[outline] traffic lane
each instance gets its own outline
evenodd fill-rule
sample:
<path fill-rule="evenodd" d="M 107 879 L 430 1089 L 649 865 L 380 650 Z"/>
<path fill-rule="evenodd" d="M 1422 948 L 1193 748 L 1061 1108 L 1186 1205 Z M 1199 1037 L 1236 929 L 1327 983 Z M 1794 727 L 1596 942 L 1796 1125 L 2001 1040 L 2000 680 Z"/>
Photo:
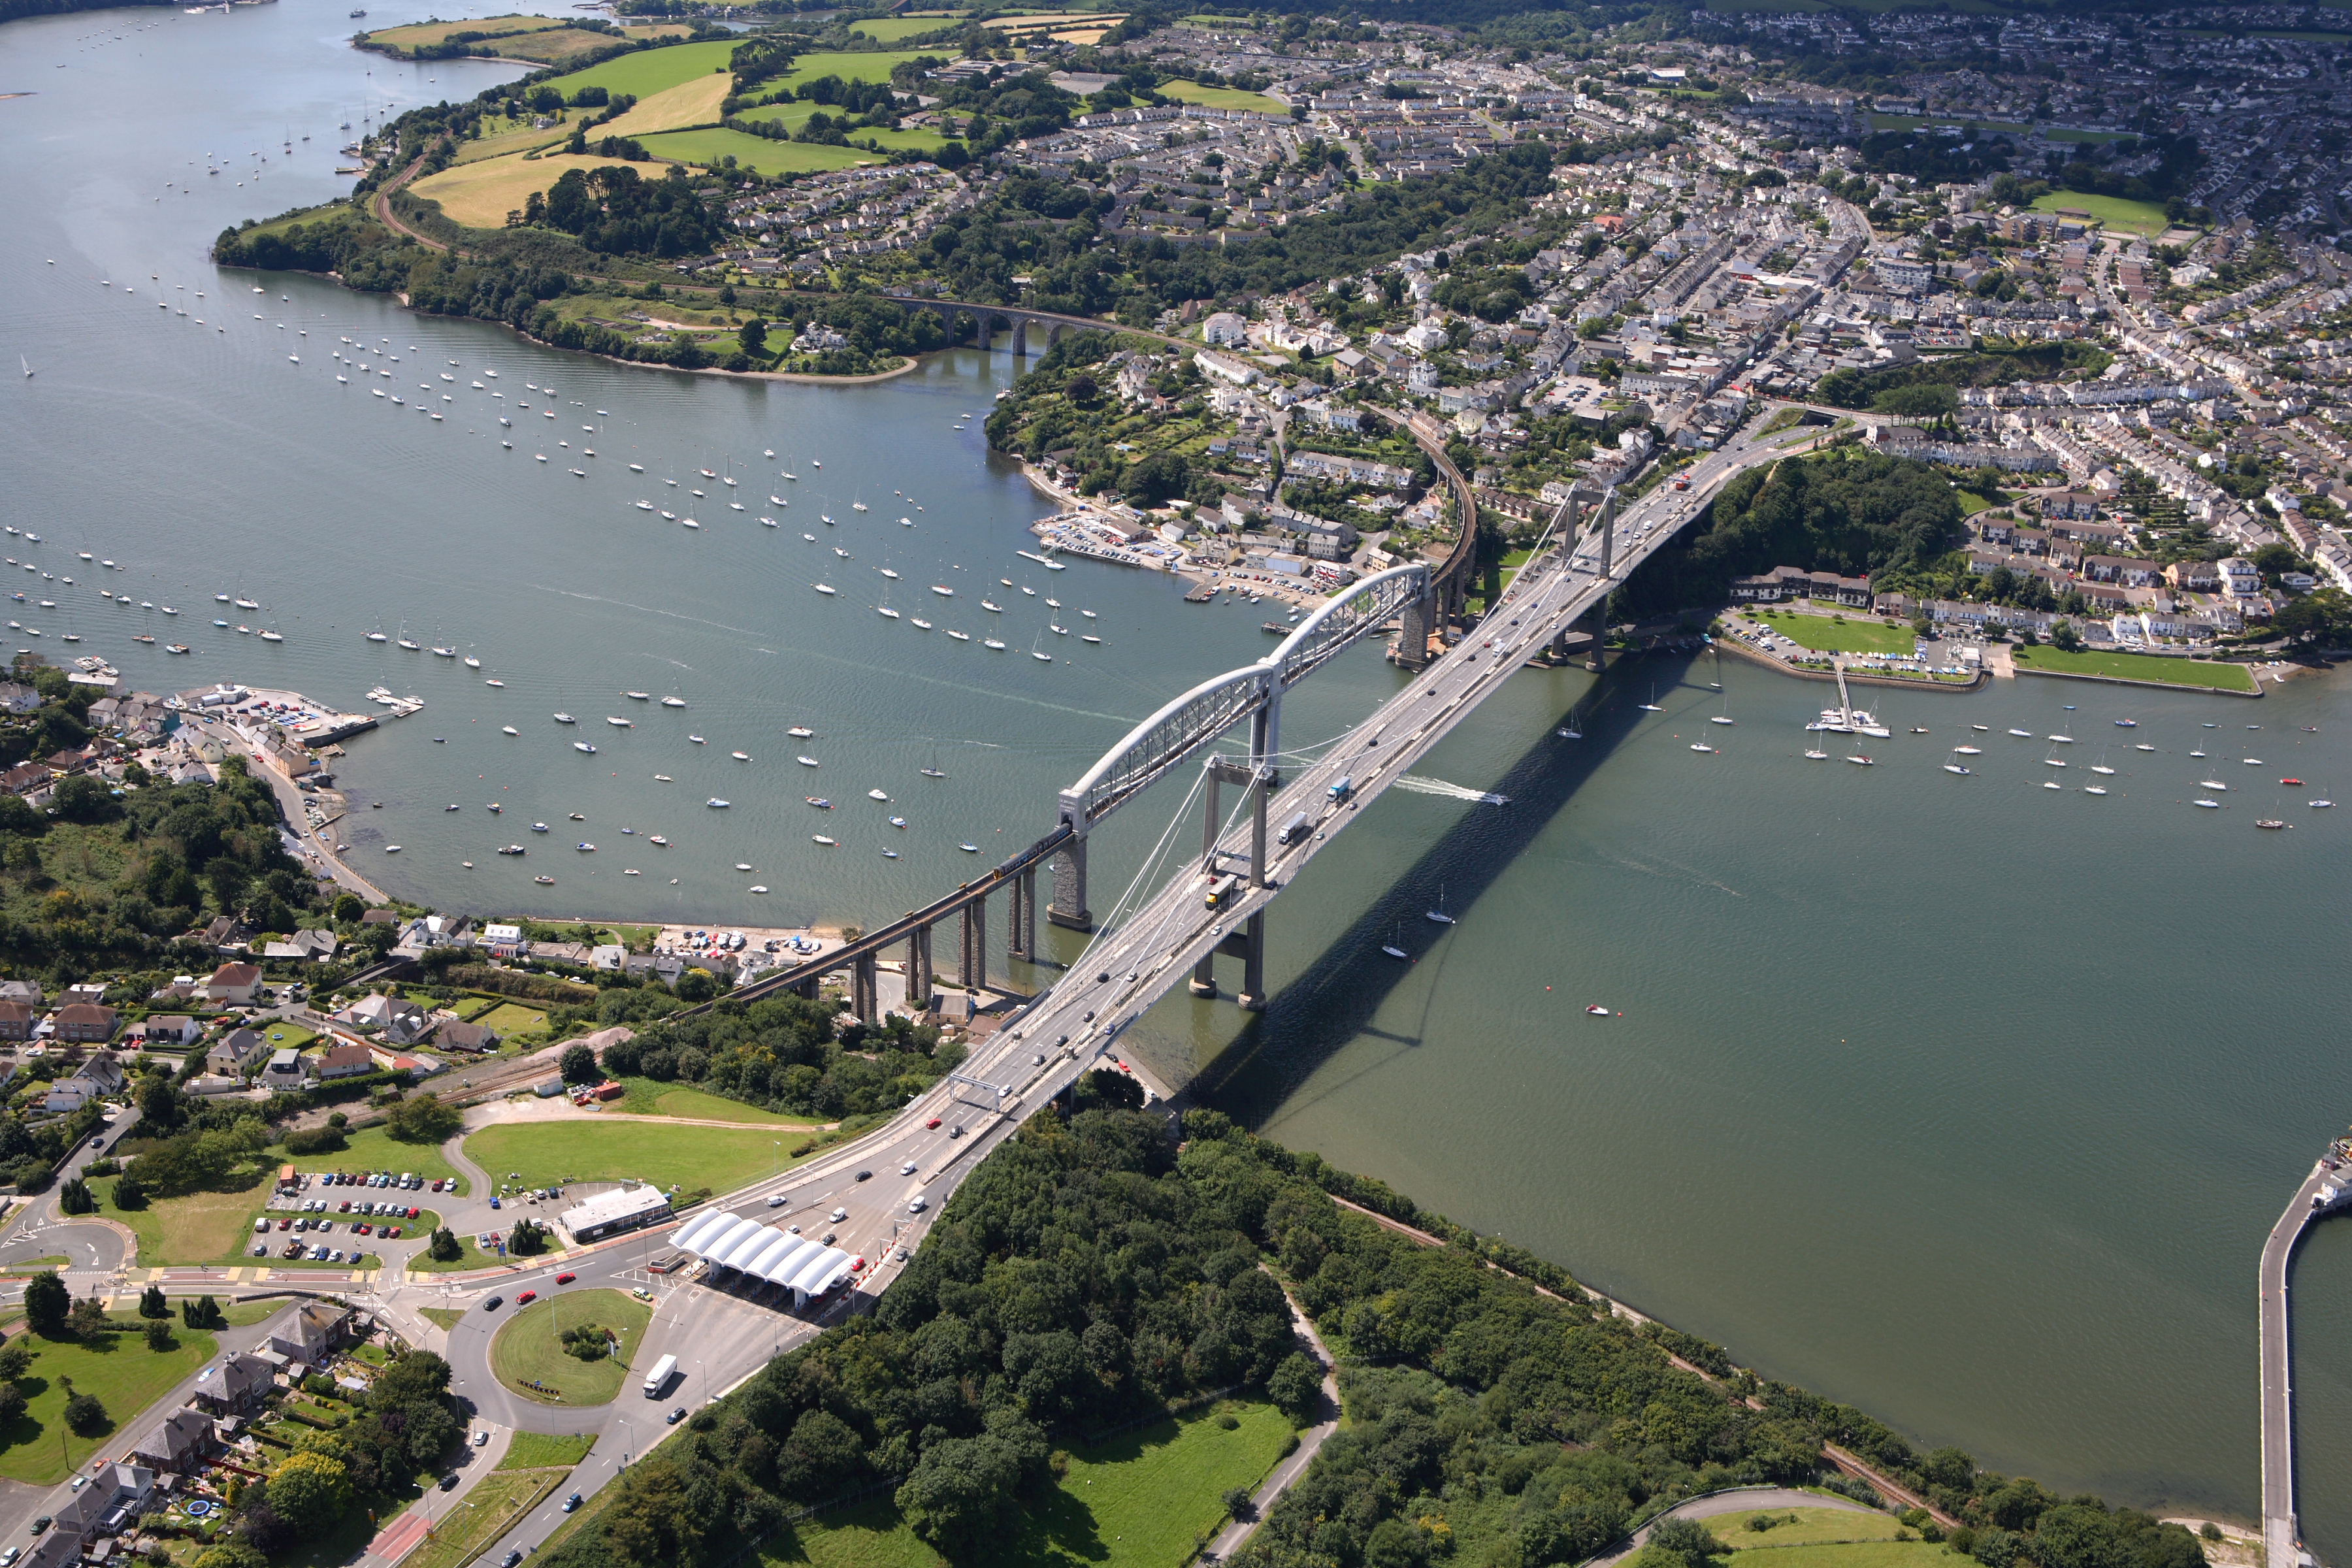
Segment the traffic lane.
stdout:
<path fill-rule="evenodd" d="M 527 1290 L 544 1297 L 558 1292 L 608 1288 L 625 1290 L 646 1282 L 637 1277 L 642 1267 L 620 1249 L 611 1254 L 594 1254 L 568 1265 L 551 1262 L 497 1279 L 464 1309 L 465 1315 L 447 1331 L 445 1356 L 452 1367 L 452 1390 L 471 1404 L 477 1413 L 501 1426 L 553 1433 L 574 1433 L 596 1430 L 602 1422 L 593 1418 L 598 1406 L 549 1406 L 522 1398 L 498 1382 L 489 1363 L 490 1343 L 517 1309 L 518 1298 Z M 655 1316 L 640 1343 L 637 1359 L 641 1361 L 663 1322 L 661 1291 L 655 1290 Z M 556 1286 L 555 1278 L 567 1271 L 577 1276 L 571 1285 Z M 500 1301 L 497 1309 L 487 1306 L 494 1297 Z"/>
<path fill-rule="evenodd" d="M 44 1222 L 13 1234 L 5 1245 L 0 1245 L 0 1263 L 16 1263 L 43 1257 L 64 1256 L 68 1259 L 68 1270 L 109 1273 L 121 1268 L 129 1247 L 120 1234 L 108 1226 L 76 1222 L 68 1219 L 61 1222 Z"/>

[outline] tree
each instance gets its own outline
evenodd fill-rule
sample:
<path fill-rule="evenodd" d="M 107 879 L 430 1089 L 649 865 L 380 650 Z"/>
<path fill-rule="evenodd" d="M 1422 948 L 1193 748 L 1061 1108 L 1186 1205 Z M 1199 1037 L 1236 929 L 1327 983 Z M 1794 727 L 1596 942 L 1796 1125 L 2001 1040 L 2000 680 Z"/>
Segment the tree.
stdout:
<path fill-rule="evenodd" d="M 321 1454 L 297 1452 L 285 1460 L 269 1477 L 268 1490 L 272 1509 L 304 1535 L 317 1535 L 329 1530 L 351 1506 L 353 1493 L 346 1464 Z"/>
<path fill-rule="evenodd" d="M 110 1326 L 104 1306 L 93 1296 L 74 1302 L 68 1312 L 66 1327 L 68 1333 L 79 1338 L 90 1338 L 108 1331 Z"/>
<path fill-rule="evenodd" d="M 462 1131 L 462 1119 L 457 1110 L 428 1095 L 417 1095 L 399 1101 L 392 1109 L 386 1120 L 387 1136 L 404 1142 L 438 1144 Z"/>
<path fill-rule="evenodd" d="M 24 1300 L 27 1324 L 32 1331 L 46 1337 L 57 1337 L 62 1333 L 72 1304 L 69 1291 L 55 1270 L 45 1270 L 35 1275 L 27 1281 Z"/>
<path fill-rule="evenodd" d="M 0 1429 L 12 1425 L 25 1413 L 27 1402 L 25 1393 L 13 1383 L 0 1384 Z"/>
<path fill-rule="evenodd" d="M 136 1211 L 147 1207 L 148 1196 L 145 1187 L 135 1176 L 126 1173 L 117 1180 L 113 1194 L 114 1206 L 120 1211 Z"/>
<path fill-rule="evenodd" d="M 147 1347 L 151 1352 L 164 1352 L 177 1348 L 177 1341 L 167 1320 L 147 1323 L 144 1338 Z"/>
<path fill-rule="evenodd" d="M 173 1314 L 159 1285 L 149 1284 L 142 1293 L 137 1313 L 144 1320 L 166 1320 Z"/>
<path fill-rule="evenodd" d="M 509 1237 L 509 1251 L 515 1256 L 532 1256 L 544 1250 L 549 1232 L 546 1227 L 526 1217 L 518 1221 Z"/>
<path fill-rule="evenodd" d="M 739 343 L 747 354 L 759 355 L 764 353 L 768 329 L 767 324 L 761 318 L 755 316 L 740 327 L 737 333 Z"/>
<path fill-rule="evenodd" d="M 710 1001 L 718 993 L 716 978 L 706 969 L 697 967 L 686 970 L 675 984 L 674 992 L 679 999 L 691 1005 L 698 1005 Z"/>
<path fill-rule="evenodd" d="M 32 1352 L 21 1343 L 13 1343 L 0 1348 L 0 1384 L 12 1384 L 25 1376 L 32 1365 Z"/>
<path fill-rule="evenodd" d="M 89 1394 L 74 1392 L 70 1379 L 61 1376 L 59 1381 L 68 1396 L 63 1408 L 63 1415 L 68 1427 L 76 1435 L 87 1437 L 99 1436 L 112 1427 L 111 1418 L 97 1397 Z"/>
<path fill-rule="evenodd" d="M 1244 1521 L 1252 1517 L 1255 1511 L 1251 1495 L 1246 1489 L 1237 1487 L 1227 1489 L 1221 1497 L 1221 1502 L 1229 1517 L 1237 1521 Z"/>
<path fill-rule="evenodd" d="M 586 1084 L 597 1082 L 601 1076 L 593 1049 L 586 1044 L 574 1044 L 564 1049 L 560 1061 L 561 1075 L 567 1083 Z"/>
<path fill-rule="evenodd" d="M 1321 1395 L 1322 1370 L 1306 1354 L 1295 1352 L 1277 1365 L 1267 1384 L 1267 1395 L 1297 1425 L 1305 1425 L 1314 1411 Z"/>
<path fill-rule="evenodd" d="M 436 1262 L 455 1262 L 463 1257 L 463 1248 L 455 1233 L 447 1228 L 440 1228 L 433 1232 L 428 1248 L 428 1256 Z"/>
<path fill-rule="evenodd" d="M 1018 1521 L 1022 1470 L 1015 1450 L 992 1436 L 971 1438 L 950 1438 L 926 1444 L 914 1470 L 896 1492 L 896 1502 L 918 1536 L 952 1561 L 971 1554 L 983 1542 L 1011 1530 Z"/>
<path fill-rule="evenodd" d="M 58 1189 L 58 1206 L 61 1213 L 68 1215 L 88 1215 L 95 1212 L 96 1203 L 86 1183 L 79 1177 L 61 1184 Z"/>
<path fill-rule="evenodd" d="M 2080 647 L 2082 639 L 2074 626 L 2067 620 L 2061 619 L 2053 623 L 2050 635 L 2052 646 L 2063 651 L 2073 652 Z"/>
<path fill-rule="evenodd" d="M 205 1295 L 192 1301 L 183 1301 L 182 1317 L 184 1325 L 193 1330 L 207 1330 L 227 1327 L 225 1316 L 214 1297 Z"/>

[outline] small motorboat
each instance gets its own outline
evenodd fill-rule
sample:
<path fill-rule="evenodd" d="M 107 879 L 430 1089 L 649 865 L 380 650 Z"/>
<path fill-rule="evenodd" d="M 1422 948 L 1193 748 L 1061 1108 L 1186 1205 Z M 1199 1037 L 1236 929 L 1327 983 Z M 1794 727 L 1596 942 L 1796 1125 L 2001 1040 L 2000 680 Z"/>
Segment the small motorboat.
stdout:
<path fill-rule="evenodd" d="M 707 807 L 714 809 L 728 809 L 731 804 L 725 799 L 716 796 L 709 798 L 706 802 Z"/>
<path fill-rule="evenodd" d="M 558 711 L 551 715 L 554 721 L 561 724 L 571 725 L 578 722 L 574 717 L 567 713 Z"/>
<path fill-rule="evenodd" d="M 536 883 L 541 885 L 554 885 L 555 880 L 551 876 L 541 875 L 532 879 Z"/>
<path fill-rule="evenodd" d="M 828 810 L 832 809 L 832 805 L 827 797 L 803 797 L 807 804 L 815 808 Z"/>
<path fill-rule="evenodd" d="M 887 818 L 889 825 L 895 827 L 903 829 L 907 826 L 906 819 L 901 816 L 893 816 Z"/>
<path fill-rule="evenodd" d="M 665 847 L 668 847 L 670 841 L 664 836 L 656 834 L 649 837 L 648 842 L 655 846 Z"/>
<path fill-rule="evenodd" d="M 504 689 L 506 683 L 502 679 L 489 679 L 485 681 L 486 688 Z"/>
<path fill-rule="evenodd" d="M 2210 809 L 2219 809 L 2220 805 L 2219 802 L 2209 799 L 2198 798 L 2191 803 L 2198 807 Z"/>
<path fill-rule="evenodd" d="M 551 831 L 550 827 L 544 822 L 535 822 L 530 825 L 530 831 L 541 834 L 545 834 Z"/>
<path fill-rule="evenodd" d="M 2284 786 L 2302 786 L 2303 781 L 2295 777 L 2284 777 L 2280 780 L 2280 784 Z"/>
<path fill-rule="evenodd" d="M 2130 728 L 2137 727 L 2137 721 L 2133 719 L 2119 719 L 2114 721 L 2116 727 Z"/>
<path fill-rule="evenodd" d="M 796 726 L 789 729 L 786 732 L 791 737 L 802 739 L 813 738 L 814 731 L 804 726 Z"/>
<path fill-rule="evenodd" d="M 802 765 L 813 768 L 822 766 L 818 760 L 805 755 L 796 756 L 796 762 Z"/>
<path fill-rule="evenodd" d="M 385 854 L 395 854 L 401 852 L 403 846 L 394 844 L 386 846 L 384 850 Z"/>
<path fill-rule="evenodd" d="M 750 872 L 755 868 L 751 864 L 738 862 L 734 868 L 739 872 Z"/>
<path fill-rule="evenodd" d="M 705 738 L 698 734 L 689 734 L 687 738 L 693 743 L 699 745 L 708 743 Z"/>
<path fill-rule="evenodd" d="M 837 840 L 824 835 L 812 835 L 812 841 L 821 846 L 833 847 L 837 844 Z"/>
<path fill-rule="evenodd" d="M 747 763 L 751 760 L 746 752 L 736 751 L 730 753 L 733 760 Z"/>
<path fill-rule="evenodd" d="M 1716 748 L 1703 743 L 1691 743 L 1690 750 L 1695 752 L 1712 753 L 1716 752 Z"/>
<path fill-rule="evenodd" d="M 766 895 L 770 890 L 765 885 L 754 884 L 750 887 L 748 891 L 756 895 Z"/>
<path fill-rule="evenodd" d="M 868 790 L 868 798 L 882 802 L 887 802 L 890 798 L 886 792 L 878 788 L 874 788 Z"/>
<path fill-rule="evenodd" d="M 1604 1005 L 1589 1005 L 1585 1009 L 1587 1016 L 1611 1016 L 1611 1010 Z"/>
<path fill-rule="evenodd" d="M 583 742 L 574 742 L 573 745 L 575 750 L 584 754 L 595 754 L 598 749 L 591 743 Z"/>
<path fill-rule="evenodd" d="M 978 846 L 969 843 L 962 843 L 958 846 L 961 851 L 969 853 L 979 853 Z"/>
<path fill-rule="evenodd" d="M 495 852 L 500 856 L 509 857 L 519 857 L 527 853 L 523 846 L 518 845 L 510 845 L 506 847 L 500 847 Z"/>
<path fill-rule="evenodd" d="M 656 782 L 675 782 L 670 775 L 657 773 L 653 776 Z"/>

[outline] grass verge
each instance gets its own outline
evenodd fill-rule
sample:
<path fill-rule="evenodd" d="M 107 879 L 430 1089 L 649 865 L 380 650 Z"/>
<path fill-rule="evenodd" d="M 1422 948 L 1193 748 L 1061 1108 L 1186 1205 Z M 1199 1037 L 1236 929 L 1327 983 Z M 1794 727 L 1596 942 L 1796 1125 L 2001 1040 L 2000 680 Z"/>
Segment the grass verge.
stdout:
<path fill-rule="evenodd" d="M 523 1470 L 538 1468 L 568 1468 L 578 1464 L 591 1449 L 595 1439 L 593 1435 L 553 1435 L 525 1431 L 514 1432 L 507 1453 L 496 1468 L 499 1470 Z"/>
<path fill-rule="evenodd" d="M 1735 1551 L 1894 1540 L 1898 1524 L 1892 1516 L 1879 1512 L 1818 1507 L 1764 1510 L 1712 1516 L 1703 1521 L 1716 1535 Z M 1751 1529 L 1751 1521 L 1765 1520 L 1768 1529 Z"/>
<path fill-rule="evenodd" d="M 596 1289 L 584 1291 L 555 1291 L 520 1309 L 498 1332 L 489 1352 L 492 1372 L 506 1387 L 533 1403 L 577 1406 L 609 1404 L 627 1379 L 630 1361 L 651 1315 L 650 1306 L 617 1290 Z M 557 1337 L 559 1331 L 592 1323 L 614 1331 L 621 1341 L 618 1353 L 585 1363 L 566 1352 Z"/>
<path fill-rule="evenodd" d="M 476 1483 L 464 1500 L 436 1521 L 429 1538 L 403 1561 L 403 1568 L 460 1568 L 507 1531 L 560 1484 L 563 1473 L 551 1470 L 493 1471 Z"/>
<path fill-rule="evenodd" d="M 462 1310 L 436 1308 L 420 1308 L 420 1314 L 446 1331 L 453 1330 L 466 1316 Z"/>
<path fill-rule="evenodd" d="M 690 1139 L 655 1123 L 566 1121 L 497 1125 L 471 1134 L 465 1142 L 466 1154 L 491 1173 L 520 1171 L 520 1185 L 535 1187 L 634 1178 L 667 1187 L 728 1192 L 756 1178 L 762 1168 L 789 1163 L 793 1138 L 779 1138 L 769 1128 L 699 1129 Z"/>
<path fill-rule="evenodd" d="M 2046 646 L 2014 648 L 2012 658 L 2019 669 L 2048 673 L 2097 676 L 2183 687 L 2245 693 L 2255 690 L 2252 671 L 2239 664 L 2126 653 L 2081 650 L 2070 653 Z"/>

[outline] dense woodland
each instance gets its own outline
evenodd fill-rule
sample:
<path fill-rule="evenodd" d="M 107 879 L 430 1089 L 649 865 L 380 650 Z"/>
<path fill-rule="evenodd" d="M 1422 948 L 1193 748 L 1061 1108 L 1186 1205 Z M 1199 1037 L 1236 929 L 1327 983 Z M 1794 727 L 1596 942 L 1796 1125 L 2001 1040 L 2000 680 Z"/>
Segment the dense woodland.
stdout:
<path fill-rule="evenodd" d="M 1879 579 L 1924 573 L 1958 544 L 1961 510 L 1950 483 L 1930 466 L 1846 446 L 1813 458 L 1793 458 L 1748 469 L 1728 481 L 1709 505 L 1703 525 L 1684 531 L 1633 573 L 1620 594 L 1618 615 L 1633 616 L 1722 603 L 1732 579 L 1784 565 Z"/>
<path fill-rule="evenodd" d="M 664 989 L 608 990 L 600 1000 L 596 1017 L 604 1024 L 630 1023 L 641 1031 L 635 1039 L 605 1048 L 602 1060 L 606 1073 L 692 1083 L 710 1091 L 780 1112 L 832 1119 L 897 1109 L 962 1061 L 961 1047 L 940 1044 L 938 1030 L 894 1015 L 883 1027 L 855 1024 L 835 1032 L 836 1007 L 788 994 L 721 1006 L 688 1017 L 670 1017 L 681 1003 Z"/>
<path fill-rule="evenodd" d="M 1824 1439 L 1844 1444 L 1972 1523 L 1960 1544 L 1990 1568 L 2190 1568 L 2202 1554 L 2187 1531 L 1982 1471 L 1956 1448 L 1923 1455 L 1862 1413 L 1733 1371 L 1717 1349 L 1673 1331 L 1602 1315 L 1557 1269 L 1507 1253 L 1554 1289 L 1487 1267 L 1489 1248 L 1385 1189 L 1240 1131 L 1215 1111 L 1189 1113 L 1180 1150 L 1159 1117 L 1108 1108 L 1035 1117 L 975 1170 L 870 1318 L 855 1318 L 782 1358 L 638 1463 L 580 1533 L 550 1552 L 551 1568 L 719 1563 L 763 1536 L 770 1556 L 793 1557 L 788 1510 L 885 1487 L 913 1530 L 954 1563 L 996 1562 L 1022 1511 L 1055 1484 L 1056 1453 L 1110 1426 L 1202 1393 L 1244 1387 L 1309 1419 L 1320 1371 L 1298 1348 L 1283 1298 L 1285 1285 L 1340 1355 L 1350 1420 L 1275 1509 L 1242 1560 L 1266 1568 L 1401 1568 L 1453 1553 L 1465 1563 L 1527 1568 L 1581 1561 L 1674 1496 L 1739 1481 L 1819 1481 Z M 1332 1202 L 1329 1189 L 1449 1234 L 1449 1245 L 1429 1248 Z M 1671 1364 L 1668 1350 L 1722 1373 L 1713 1382 Z"/>

